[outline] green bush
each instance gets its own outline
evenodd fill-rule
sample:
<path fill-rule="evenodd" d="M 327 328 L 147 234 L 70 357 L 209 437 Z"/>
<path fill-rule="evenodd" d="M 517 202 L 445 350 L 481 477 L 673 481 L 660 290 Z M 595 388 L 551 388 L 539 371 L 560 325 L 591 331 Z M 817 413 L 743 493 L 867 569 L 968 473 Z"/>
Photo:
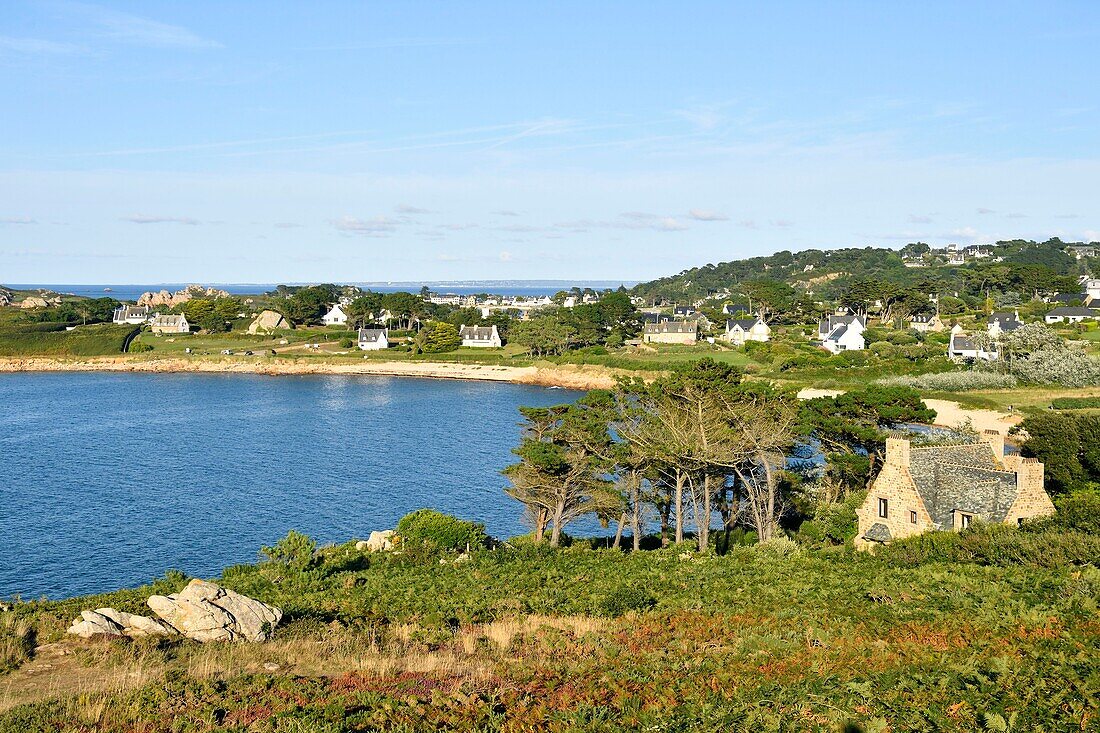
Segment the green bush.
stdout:
<path fill-rule="evenodd" d="M 1088 409 L 1100 409 L 1100 397 L 1060 397 L 1052 400 L 1051 404 L 1054 409 L 1059 410 Z"/>
<path fill-rule="evenodd" d="M 948 531 L 934 531 L 896 540 L 878 550 L 877 554 L 889 563 L 910 567 L 933 562 L 971 563 L 994 566 L 1010 566 L 1017 565 L 1048 568 L 1094 564 L 1100 555 L 1100 536 L 1074 531 L 1024 531 L 1012 526 L 996 524 L 979 524 L 960 532 Z"/>
<path fill-rule="evenodd" d="M 657 599 L 646 591 L 636 587 L 623 587 L 607 592 L 599 601 L 599 611 L 601 615 L 613 618 L 621 616 L 630 611 L 640 612 L 648 610 L 656 605 Z"/>
<path fill-rule="evenodd" d="M 466 549 L 486 546 L 490 539 L 485 532 L 483 524 L 462 520 L 450 515 L 430 509 L 421 509 L 403 516 L 396 527 L 397 534 L 405 540 L 417 540 L 434 545 L 442 549 L 462 551 Z"/>
<path fill-rule="evenodd" d="M 343 348 L 350 348 L 355 347 L 356 343 L 353 339 L 349 338 L 345 338 L 340 340 L 340 346 Z"/>
<path fill-rule="evenodd" d="M 305 535 L 292 530 L 273 546 L 266 546 L 260 551 L 273 562 L 280 563 L 299 571 L 307 569 L 312 563 L 317 543 Z"/>
<path fill-rule="evenodd" d="M 1094 487 L 1089 489 L 1081 490 L 1059 498 L 1056 502 L 1057 513 L 1053 520 L 1054 525 L 1062 529 L 1100 535 L 1100 490 Z"/>
<path fill-rule="evenodd" d="M 128 353 L 144 353 L 152 351 L 154 349 L 153 345 L 145 342 L 133 341 L 128 348 Z"/>
<path fill-rule="evenodd" d="M 803 523 L 799 528 L 796 539 L 805 544 L 819 544 L 839 545 L 846 544 L 856 536 L 858 529 L 858 520 L 856 511 L 865 498 L 866 492 L 856 492 L 841 502 L 821 505 L 816 510 L 813 518 Z"/>

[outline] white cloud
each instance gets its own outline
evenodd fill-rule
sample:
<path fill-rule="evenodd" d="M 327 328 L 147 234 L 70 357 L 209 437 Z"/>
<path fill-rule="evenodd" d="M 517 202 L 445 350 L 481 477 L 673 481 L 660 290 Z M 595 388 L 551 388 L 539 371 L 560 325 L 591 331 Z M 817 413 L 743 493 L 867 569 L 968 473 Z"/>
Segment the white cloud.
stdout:
<path fill-rule="evenodd" d="M 750 229 L 758 229 L 758 225 L 756 221 L 751 219 L 743 219 L 738 222 L 738 225 Z"/>
<path fill-rule="evenodd" d="M 719 213 L 710 210 L 700 209 L 691 209 L 688 213 L 689 217 L 695 220 L 712 222 L 717 221 L 727 221 L 729 217 Z"/>
<path fill-rule="evenodd" d="M 364 220 L 349 216 L 345 216 L 332 222 L 333 226 L 339 231 L 347 233 L 362 234 L 368 236 L 385 236 L 395 231 L 400 222 L 389 217 L 379 216 Z"/>
<path fill-rule="evenodd" d="M 34 219 L 29 217 L 8 217 L 4 218 L 0 218 L 0 225 L 22 225 L 35 224 L 38 222 Z"/>
<path fill-rule="evenodd" d="M 1100 241 L 1100 230 L 1085 230 L 1083 234 L 1087 241 L 1092 242 Z"/>
<path fill-rule="evenodd" d="M 480 224 L 472 223 L 450 223 L 446 224 L 442 224 L 436 225 L 436 228 L 452 231 L 461 231 L 471 229 L 478 228 Z"/>
<path fill-rule="evenodd" d="M 1013 219 L 1020 219 L 1027 218 L 1026 214 L 1018 212 L 1012 212 L 1014 213 L 1005 214 L 1006 218 Z"/>
<path fill-rule="evenodd" d="M 93 5 L 74 4 L 70 6 L 99 28 L 102 36 L 121 43 L 160 48 L 202 49 L 220 48 L 222 44 L 199 36 L 184 27 L 160 22 L 138 16 Z"/>
<path fill-rule="evenodd" d="M 932 222 L 932 218 L 926 215 L 922 215 L 910 214 L 908 217 L 908 222 L 915 224 L 927 224 Z"/>
<path fill-rule="evenodd" d="M 82 51 L 82 47 L 72 44 L 58 42 L 42 39 L 20 37 L 0 36 L 0 49 L 25 54 L 38 54 L 61 55 L 75 53 Z"/>
<path fill-rule="evenodd" d="M 951 236 L 956 237 L 972 239 L 975 239 L 979 237 L 978 231 L 972 227 L 967 226 L 965 227 L 957 228 L 952 230 Z"/>
<path fill-rule="evenodd" d="M 985 215 L 992 214 L 996 213 L 996 211 L 992 209 L 983 207 L 979 207 L 976 212 L 981 215 Z"/>
<path fill-rule="evenodd" d="M 497 210 L 490 213 L 500 216 L 504 216 L 515 217 L 520 215 L 516 211 L 510 210 Z"/>
<path fill-rule="evenodd" d="M 782 228 L 788 228 L 793 226 L 793 222 L 789 220 L 785 219 L 777 219 L 769 222 L 773 227 Z"/>
<path fill-rule="evenodd" d="M 431 213 L 428 209 L 421 208 L 404 204 L 400 204 L 394 207 L 394 212 L 399 214 L 412 215 L 426 214 Z"/>
<path fill-rule="evenodd" d="M 136 214 L 128 217 L 124 217 L 122 220 L 137 224 L 149 224 L 172 223 L 188 225 L 196 225 L 200 223 L 198 220 L 188 217 L 163 216 L 156 216 L 140 214 Z"/>

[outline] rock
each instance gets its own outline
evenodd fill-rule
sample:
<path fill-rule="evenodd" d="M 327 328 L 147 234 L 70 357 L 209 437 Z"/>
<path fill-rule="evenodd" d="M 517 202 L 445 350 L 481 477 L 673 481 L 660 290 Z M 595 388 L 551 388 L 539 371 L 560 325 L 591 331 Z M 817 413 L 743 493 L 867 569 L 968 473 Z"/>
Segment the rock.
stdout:
<path fill-rule="evenodd" d="M 276 663 L 271 662 L 267 662 L 263 664 L 263 669 L 267 671 L 276 671 L 280 669 L 280 665 Z"/>
<path fill-rule="evenodd" d="M 362 551 L 367 550 L 368 546 L 367 541 L 362 540 L 355 542 L 355 550 Z"/>
<path fill-rule="evenodd" d="M 366 542 L 366 549 L 372 552 L 389 551 L 393 549 L 393 541 L 392 539 L 395 534 L 393 530 L 385 530 L 383 531 L 372 531 Z"/>
<path fill-rule="evenodd" d="M 291 328 L 290 323 L 284 318 L 282 314 L 272 310 L 262 310 L 251 323 L 248 328 L 248 334 L 269 334 L 280 329 L 287 329 Z"/>
<path fill-rule="evenodd" d="M 151 636 L 168 636 L 176 633 L 175 629 L 158 620 L 140 615 L 126 613 L 112 608 L 100 608 L 93 611 L 81 611 L 81 618 L 75 619 L 68 633 L 87 638 L 98 635 L 115 636 L 125 636 L 131 638 Z"/>
<path fill-rule="evenodd" d="M 282 618 L 282 610 L 206 581 L 196 579 L 191 581 L 184 590 L 177 594 L 166 596 L 151 596 L 148 600 L 148 605 L 158 616 L 186 637 L 202 642 L 211 641 L 263 641 Z"/>
<path fill-rule="evenodd" d="M 188 301 L 193 298 L 206 298 L 213 299 L 229 297 L 229 292 L 214 288 L 205 288 L 200 285 L 192 284 L 174 293 L 164 290 L 157 292 L 145 292 L 139 298 L 137 304 L 141 306 L 147 305 L 151 307 L 172 307 Z"/>
<path fill-rule="evenodd" d="M 90 638 L 96 636 L 101 636 L 123 637 L 122 626 L 109 617 L 95 611 L 86 610 L 81 612 L 80 617 L 74 620 L 67 633 L 84 638 Z"/>

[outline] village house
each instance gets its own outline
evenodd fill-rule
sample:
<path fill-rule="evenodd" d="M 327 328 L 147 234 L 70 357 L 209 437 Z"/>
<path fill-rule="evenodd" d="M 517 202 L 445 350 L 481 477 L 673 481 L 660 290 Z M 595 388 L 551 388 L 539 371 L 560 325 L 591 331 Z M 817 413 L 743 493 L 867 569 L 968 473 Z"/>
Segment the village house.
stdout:
<path fill-rule="evenodd" d="M 130 324 L 134 325 L 146 323 L 150 319 L 152 312 L 150 306 L 133 306 L 123 305 L 113 311 L 113 323 L 118 324 Z"/>
<path fill-rule="evenodd" d="M 388 330 L 384 328 L 360 328 L 358 331 L 358 349 L 366 351 L 385 350 L 389 347 L 388 336 Z"/>
<path fill-rule="evenodd" d="M 322 318 L 322 322 L 327 326 L 334 325 L 346 325 L 348 317 L 339 303 L 335 303 L 331 308 Z"/>
<path fill-rule="evenodd" d="M 149 322 L 149 325 L 152 332 L 157 334 L 168 333 L 184 334 L 190 332 L 190 325 L 183 314 L 168 314 L 162 315 L 158 313 L 153 315 Z"/>
<path fill-rule="evenodd" d="M 943 323 L 937 314 L 932 314 L 922 313 L 911 316 L 909 320 L 909 328 L 922 333 L 929 332 L 941 332 L 945 327 Z"/>
<path fill-rule="evenodd" d="M 865 346 L 865 341 L 863 333 L 866 328 L 866 321 L 863 316 L 853 315 L 830 315 L 819 322 L 818 336 L 821 342 L 822 347 L 834 354 L 843 351 L 863 350 Z"/>
<path fill-rule="evenodd" d="M 951 445 L 913 446 L 908 439 L 895 435 L 887 439 L 885 463 L 858 512 L 857 548 L 866 549 L 900 538 L 934 530 L 961 530 L 978 521 L 990 523 L 1017 524 L 1026 519 L 1054 514 L 1054 506 L 1044 488 L 1044 467 L 1036 459 L 1004 454 L 1004 435 L 987 429 L 979 442 Z"/>
<path fill-rule="evenodd" d="M 742 303 L 723 304 L 722 311 L 723 315 L 734 316 L 745 314 L 750 315 L 754 313 L 748 304 Z"/>
<path fill-rule="evenodd" d="M 979 360 L 994 361 L 1000 357 L 995 340 L 986 344 L 982 344 L 983 340 L 966 333 L 960 324 L 952 327 L 948 348 L 947 356 L 952 359 L 971 362 Z"/>
<path fill-rule="evenodd" d="M 749 318 L 747 319 L 735 319 L 727 320 L 724 338 L 732 344 L 740 346 L 749 341 L 766 342 L 770 340 L 771 329 L 761 318 Z"/>
<path fill-rule="evenodd" d="M 1096 245 L 1072 245 L 1066 247 L 1066 252 L 1072 255 L 1078 260 L 1095 257 L 1097 256 L 1098 248 Z"/>
<path fill-rule="evenodd" d="M 1019 328 L 1024 324 L 1020 320 L 1018 311 L 1012 312 L 996 312 L 991 315 L 987 322 L 987 331 L 990 337 L 995 339 L 999 337 L 1003 334 L 1012 332 Z"/>
<path fill-rule="evenodd" d="M 674 306 L 673 311 L 673 318 L 682 319 L 693 316 L 698 312 L 696 308 L 692 306 Z"/>
<path fill-rule="evenodd" d="M 698 341 L 698 323 L 694 321 L 665 320 L 654 323 L 645 323 L 643 327 L 643 342 L 648 343 L 655 343 L 693 345 Z"/>
<path fill-rule="evenodd" d="M 1056 307 L 1050 311 L 1045 315 L 1044 319 L 1047 324 L 1063 323 L 1077 323 L 1087 320 L 1092 320 L 1096 319 L 1097 315 L 1095 311 L 1091 309 L 1083 307 Z"/>
<path fill-rule="evenodd" d="M 470 326 L 462 325 L 460 329 L 460 335 L 462 339 L 462 346 L 466 347 L 499 348 L 503 345 L 496 326 Z"/>

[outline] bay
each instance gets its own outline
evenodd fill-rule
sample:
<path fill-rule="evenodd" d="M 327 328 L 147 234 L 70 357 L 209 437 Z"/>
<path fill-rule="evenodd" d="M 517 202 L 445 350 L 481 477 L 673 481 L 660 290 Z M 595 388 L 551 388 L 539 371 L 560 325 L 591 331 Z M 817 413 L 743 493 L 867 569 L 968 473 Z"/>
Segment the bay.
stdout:
<path fill-rule="evenodd" d="M 544 406 L 574 400 L 579 393 L 520 385 L 388 377 L 74 373 L 0 374 L 0 597 L 69 597 L 139 584 L 175 568 L 197 577 L 211 577 L 230 564 L 256 561 L 258 549 L 295 529 L 323 543 L 363 538 L 373 530 L 390 528 L 407 512 L 427 506 L 485 523 L 490 534 L 505 538 L 526 532 L 520 505 L 504 495 L 501 469 L 515 459 L 509 451 L 519 442 L 519 405 Z"/>

